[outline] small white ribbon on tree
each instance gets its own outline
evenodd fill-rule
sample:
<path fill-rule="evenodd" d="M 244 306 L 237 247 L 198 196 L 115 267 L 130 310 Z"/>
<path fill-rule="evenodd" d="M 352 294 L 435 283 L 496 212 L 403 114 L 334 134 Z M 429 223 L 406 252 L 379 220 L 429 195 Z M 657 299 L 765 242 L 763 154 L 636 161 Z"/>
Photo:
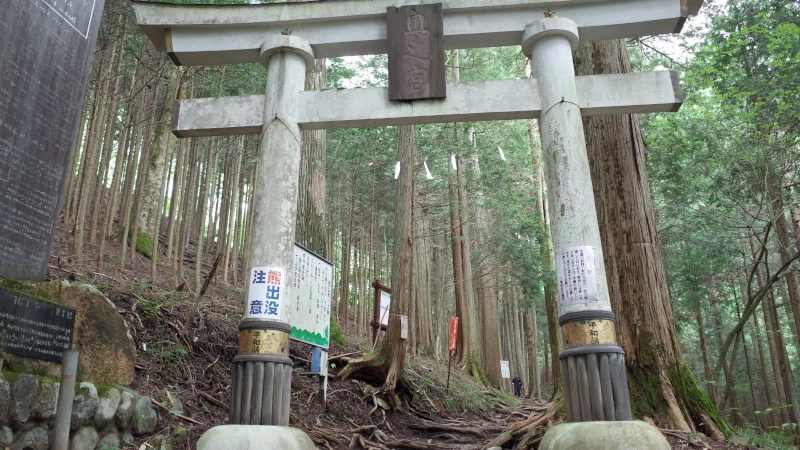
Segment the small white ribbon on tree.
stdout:
<path fill-rule="evenodd" d="M 455 171 L 457 170 L 456 158 L 455 154 L 451 154 L 451 160 L 452 170 Z"/>
<path fill-rule="evenodd" d="M 427 156 L 423 162 L 423 165 L 426 172 L 426 178 L 429 180 L 433 180 L 433 177 L 428 167 L 427 162 Z"/>
<path fill-rule="evenodd" d="M 397 179 L 399 178 L 400 170 L 400 162 L 399 160 L 396 164 L 395 169 L 395 173 L 394 178 Z"/>

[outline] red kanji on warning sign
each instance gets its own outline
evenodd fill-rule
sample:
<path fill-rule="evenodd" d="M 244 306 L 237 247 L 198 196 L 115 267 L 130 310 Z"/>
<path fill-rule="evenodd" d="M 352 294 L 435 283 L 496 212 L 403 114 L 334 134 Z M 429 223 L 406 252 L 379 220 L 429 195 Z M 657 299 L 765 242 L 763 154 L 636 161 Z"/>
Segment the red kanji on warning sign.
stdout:
<path fill-rule="evenodd" d="M 274 270 L 269 270 L 267 276 L 267 284 L 277 285 L 281 285 L 282 274 L 280 271 Z"/>

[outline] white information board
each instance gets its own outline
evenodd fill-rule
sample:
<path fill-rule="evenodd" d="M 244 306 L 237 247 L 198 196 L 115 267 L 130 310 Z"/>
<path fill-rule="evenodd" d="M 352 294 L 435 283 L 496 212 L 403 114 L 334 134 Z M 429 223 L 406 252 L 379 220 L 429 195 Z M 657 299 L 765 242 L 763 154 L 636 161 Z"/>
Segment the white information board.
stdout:
<path fill-rule="evenodd" d="M 510 375 L 510 370 L 509 361 L 505 361 L 501 360 L 500 362 L 501 374 L 502 378 L 507 379 L 511 378 Z"/>
<path fill-rule="evenodd" d="M 331 263 L 295 243 L 294 252 L 293 283 L 291 295 L 294 299 L 290 320 L 292 326 L 291 339 L 327 349 L 329 347 L 331 302 L 333 267 Z"/>
<path fill-rule="evenodd" d="M 390 309 L 391 298 L 391 294 L 385 291 L 381 290 L 380 293 L 380 315 L 379 324 L 388 326 L 389 313 Z"/>

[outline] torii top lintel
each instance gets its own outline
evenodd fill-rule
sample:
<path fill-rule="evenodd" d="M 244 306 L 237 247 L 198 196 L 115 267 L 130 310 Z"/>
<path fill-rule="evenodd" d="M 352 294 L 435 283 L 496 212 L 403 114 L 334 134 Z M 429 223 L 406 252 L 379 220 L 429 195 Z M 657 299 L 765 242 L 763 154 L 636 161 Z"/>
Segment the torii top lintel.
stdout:
<path fill-rule="evenodd" d="M 172 4 L 140 1 L 132 1 L 138 22 L 158 50 L 168 52 L 176 64 L 188 66 L 247 63 L 259 61 L 260 47 L 265 35 L 280 33 L 288 30 L 310 42 L 317 58 L 387 53 L 386 7 L 431 3 L 436 0 L 345 0 L 237 5 Z M 686 18 L 697 13 L 704 0 L 452 0 L 443 2 L 444 45 L 446 49 L 477 48 L 519 45 L 525 26 L 549 11 L 570 19 L 578 25 L 581 40 L 588 41 L 645 36 L 680 32 Z"/>

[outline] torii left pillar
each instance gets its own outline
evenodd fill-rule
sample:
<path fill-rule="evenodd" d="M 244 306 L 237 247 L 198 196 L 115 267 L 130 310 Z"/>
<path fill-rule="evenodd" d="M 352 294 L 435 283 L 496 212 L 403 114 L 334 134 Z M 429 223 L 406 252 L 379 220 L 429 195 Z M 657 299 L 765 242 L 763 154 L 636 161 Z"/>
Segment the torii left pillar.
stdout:
<path fill-rule="evenodd" d="M 268 69 L 264 118 L 256 185 L 253 202 L 254 222 L 248 268 L 249 277 L 246 294 L 245 318 L 239 326 L 239 354 L 233 360 L 232 397 L 229 420 L 230 424 L 289 426 L 292 362 L 289 357 L 290 315 L 289 301 L 292 284 L 292 270 L 301 150 L 301 133 L 297 123 L 298 94 L 303 91 L 306 70 L 313 67 L 313 52 L 309 43 L 300 37 L 288 35 L 276 35 L 266 39 L 261 48 L 262 62 Z"/>
<path fill-rule="evenodd" d="M 313 67 L 314 56 L 310 44 L 299 36 L 275 35 L 266 39 L 261 48 L 262 63 L 268 68 L 263 127 L 253 205 L 254 213 L 244 320 L 239 325 L 239 354 L 234 358 L 229 425 L 217 426 L 205 432 L 196 445 L 199 450 L 208 450 L 221 448 L 243 450 L 266 448 L 309 450 L 316 448 L 310 438 L 300 430 L 289 427 L 292 363 L 289 357 L 290 317 L 289 299 L 291 294 L 293 254 L 301 156 L 301 134 L 297 122 L 298 95 L 304 88 L 305 72 Z"/>

